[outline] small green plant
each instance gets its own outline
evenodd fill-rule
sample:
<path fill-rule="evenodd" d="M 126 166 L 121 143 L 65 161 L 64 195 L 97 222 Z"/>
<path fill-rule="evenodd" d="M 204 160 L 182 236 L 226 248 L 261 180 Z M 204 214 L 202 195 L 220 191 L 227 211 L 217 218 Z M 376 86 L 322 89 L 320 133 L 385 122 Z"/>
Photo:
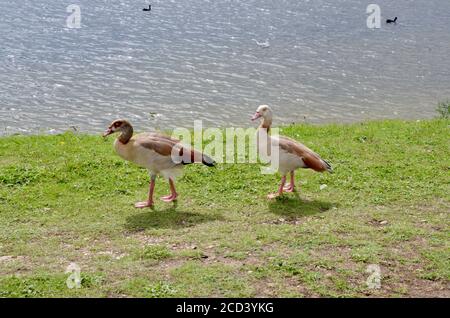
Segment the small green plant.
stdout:
<path fill-rule="evenodd" d="M 39 179 L 41 174 L 42 174 L 38 167 L 22 166 L 17 166 L 13 165 L 5 168 L 0 174 L 0 184 L 3 184 L 12 187 L 27 185 Z"/>
<path fill-rule="evenodd" d="M 164 246 L 154 245 L 150 245 L 152 246 L 147 246 L 144 248 L 138 251 L 136 258 L 142 260 L 149 260 L 147 259 L 155 260 L 159 261 L 164 259 L 169 258 L 173 255 L 172 254 L 168 248 Z"/>
<path fill-rule="evenodd" d="M 159 282 L 151 286 L 143 288 L 147 294 L 148 297 L 153 298 L 173 297 L 176 294 L 177 290 L 175 289 L 170 285 L 166 283 L 162 282 Z"/>
<path fill-rule="evenodd" d="M 439 114 L 441 118 L 447 119 L 450 118 L 450 101 L 448 100 L 440 102 L 439 102 L 437 107 L 436 110 Z"/>

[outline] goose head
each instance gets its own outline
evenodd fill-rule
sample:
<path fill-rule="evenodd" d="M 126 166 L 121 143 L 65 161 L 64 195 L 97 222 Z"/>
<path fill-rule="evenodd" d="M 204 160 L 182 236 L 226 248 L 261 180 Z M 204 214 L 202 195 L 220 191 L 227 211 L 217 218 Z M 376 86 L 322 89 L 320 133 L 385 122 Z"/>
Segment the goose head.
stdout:
<path fill-rule="evenodd" d="M 117 132 L 121 132 L 121 136 L 125 136 L 129 138 L 132 138 L 131 137 L 133 133 L 133 129 L 130 123 L 126 120 L 122 119 L 118 119 L 118 120 L 113 121 L 105 131 L 103 134 L 103 137 L 107 137 L 107 136 Z"/>
<path fill-rule="evenodd" d="M 253 117 L 251 118 L 252 120 L 253 121 L 258 119 L 261 118 L 263 119 L 263 123 L 271 123 L 272 121 L 272 112 L 271 108 L 267 105 L 260 105 L 257 109 Z"/>

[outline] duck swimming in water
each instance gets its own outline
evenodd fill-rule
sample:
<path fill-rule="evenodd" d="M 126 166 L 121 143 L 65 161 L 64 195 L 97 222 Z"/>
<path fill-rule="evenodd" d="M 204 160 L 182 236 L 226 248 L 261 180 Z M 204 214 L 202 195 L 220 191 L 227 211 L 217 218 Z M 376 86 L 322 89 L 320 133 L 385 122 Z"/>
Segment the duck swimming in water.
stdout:
<path fill-rule="evenodd" d="M 388 19 L 387 18 L 386 23 L 391 24 L 393 23 L 396 24 L 397 18 L 396 16 L 392 21 L 392 19 Z"/>
<path fill-rule="evenodd" d="M 148 8 L 144 8 L 141 10 L 146 11 L 151 11 L 151 6 L 150 4 Z"/>

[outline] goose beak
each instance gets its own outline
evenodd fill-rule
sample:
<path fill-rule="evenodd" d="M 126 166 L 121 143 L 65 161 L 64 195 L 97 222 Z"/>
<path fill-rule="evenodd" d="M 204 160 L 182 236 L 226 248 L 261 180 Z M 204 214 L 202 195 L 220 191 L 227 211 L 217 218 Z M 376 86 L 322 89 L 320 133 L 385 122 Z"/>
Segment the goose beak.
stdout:
<path fill-rule="evenodd" d="M 261 114 L 258 112 L 257 111 L 251 119 L 253 121 L 261 117 Z"/>
<path fill-rule="evenodd" d="M 106 129 L 102 135 L 103 137 L 107 137 L 109 135 L 113 133 L 113 132 L 110 127 L 109 129 L 108 127 L 107 131 Z"/>

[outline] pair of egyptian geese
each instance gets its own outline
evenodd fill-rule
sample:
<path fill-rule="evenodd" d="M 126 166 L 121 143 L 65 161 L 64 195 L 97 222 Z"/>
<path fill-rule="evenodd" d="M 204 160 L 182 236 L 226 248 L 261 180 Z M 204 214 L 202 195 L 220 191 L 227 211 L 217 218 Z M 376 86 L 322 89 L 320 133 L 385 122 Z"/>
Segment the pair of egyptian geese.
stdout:
<path fill-rule="evenodd" d="M 154 203 L 153 196 L 155 186 L 156 176 L 160 175 L 169 180 L 170 194 L 161 198 L 163 201 L 170 202 L 176 200 L 178 195 L 175 188 L 174 178 L 180 174 L 183 165 L 191 163 L 202 163 L 208 166 L 214 166 L 214 161 L 209 157 L 201 152 L 181 144 L 179 140 L 159 133 L 144 133 L 133 136 L 133 128 L 128 121 L 121 119 L 113 121 L 103 135 L 104 137 L 117 132 L 121 132 L 115 141 L 114 147 L 118 155 L 124 159 L 148 169 L 150 173 L 150 180 L 148 200 L 134 204 L 136 208 L 152 207 Z M 317 154 L 304 145 L 292 139 L 283 136 L 273 137 L 266 133 L 267 143 L 277 145 L 279 152 L 278 170 L 282 176 L 281 183 L 276 193 L 269 194 L 268 198 L 272 199 L 283 194 L 283 192 L 293 192 L 295 186 L 294 171 L 299 168 L 309 168 L 319 172 L 332 172 L 331 166 Z M 272 122 L 272 109 L 266 105 L 260 105 L 251 120 L 262 119 L 259 128 L 269 132 Z M 286 185 L 286 176 L 290 172 L 290 183 Z"/>

